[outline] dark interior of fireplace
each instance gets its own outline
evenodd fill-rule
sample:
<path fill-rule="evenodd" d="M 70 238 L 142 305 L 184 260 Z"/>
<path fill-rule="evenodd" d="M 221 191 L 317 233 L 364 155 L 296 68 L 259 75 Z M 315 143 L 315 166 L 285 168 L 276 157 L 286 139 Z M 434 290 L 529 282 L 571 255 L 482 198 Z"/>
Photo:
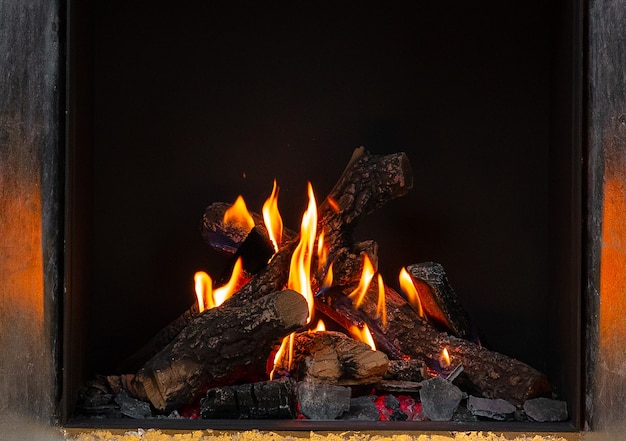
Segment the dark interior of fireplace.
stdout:
<path fill-rule="evenodd" d="M 499 2 L 430 2 L 405 6 L 376 2 L 264 4 L 254 3 L 244 6 L 199 1 L 150 3 L 95 0 L 69 3 L 68 156 L 66 299 L 64 341 L 64 414 L 70 422 L 77 389 L 95 374 L 112 372 L 116 365 L 194 302 L 193 275 L 198 269 L 219 275 L 225 260 L 205 245 L 198 229 L 205 207 L 215 201 L 231 202 L 243 194 L 250 210 L 259 211 L 276 178 L 281 190 L 279 204 L 286 226 L 297 230 L 306 202 L 307 180 L 319 195 L 328 193 L 356 147 L 364 146 L 375 155 L 406 151 L 414 171 L 413 190 L 362 220 L 355 237 L 379 242 L 379 270 L 392 285 L 401 266 L 430 261 L 441 263 L 466 309 L 472 314 L 491 349 L 517 358 L 547 374 L 560 398 L 568 401 L 572 429 L 580 425 L 580 363 L 581 147 L 576 135 L 576 12 L 565 2 L 538 0 L 515 4 Z"/>

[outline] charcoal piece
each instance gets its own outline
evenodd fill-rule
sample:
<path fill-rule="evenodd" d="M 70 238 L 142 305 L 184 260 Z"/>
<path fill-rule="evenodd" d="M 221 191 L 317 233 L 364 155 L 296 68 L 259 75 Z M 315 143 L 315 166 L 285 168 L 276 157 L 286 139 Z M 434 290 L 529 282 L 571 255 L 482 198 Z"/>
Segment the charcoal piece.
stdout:
<path fill-rule="evenodd" d="M 494 420 L 503 421 L 512 418 L 516 409 L 516 407 L 507 401 L 502 399 L 490 399 L 471 396 L 468 398 L 467 407 L 474 416 L 486 417 Z"/>
<path fill-rule="evenodd" d="M 120 410 L 121 414 L 134 419 L 143 419 L 148 418 L 152 416 L 152 412 L 149 403 L 142 401 L 136 399 L 128 396 L 124 391 L 115 397 L 115 402 L 120 406 Z"/>
<path fill-rule="evenodd" d="M 426 262 L 410 265 L 406 268 L 413 280 L 418 291 L 422 307 L 429 320 L 448 330 L 455 336 L 473 341 L 477 340 L 477 333 L 469 315 L 462 306 L 454 290 L 449 282 L 443 266 L 435 262 Z"/>
<path fill-rule="evenodd" d="M 464 406 L 460 405 L 455 412 L 453 416 L 453 421 L 458 422 L 474 422 L 478 421 L 478 417 L 472 414 L 470 410 L 469 410 Z"/>
<path fill-rule="evenodd" d="M 399 401 L 394 395 L 390 394 L 386 396 L 385 395 L 384 402 L 386 407 L 393 410 L 399 409 L 400 405 Z"/>
<path fill-rule="evenodd" d="M 568 419 L 567 402 L 540 397 L 538 398 L 528 400 L 524 403 L 523 408 L 527 416 L 534 421 L 543 422 L 549 422 L 564 421 Z"/>
<path fill-rule="evenodd" d="M 399 409 L 395 409 L 391 414 L 389 417 L 390 422 L 391 421 L 405 421 L 408 419 L 408 415 L 401 410 Z"/>
<path fill-rule="evenodd" d="M 442 378 L 437 376 L 423 382 L 420 392 L 420 399 L 422 403 L 422 409 L 425 416 L 432 421 L 450 421 L 461 401 L 463 395 L 460 389 L 448 381 Z"/>
<path fill-rule="evenodd" d="M 339 419 L 346 420 L 377 421 L 380 420 L 380 413 L 371 397 L 367 396 L 360 396 L 360 397 L 351 398 L 349 410 Z"/>
<path fill-rule="evenodd" d="M 294 382 L 287 379 L 282 379 L 275 381 L 269 381 L 223 387 L 210 389 L 201 403 L 200 413 L 203 419 L 265 419 L 270 418 L 274 419 L 295 418 Z"/>
<path fill-rule="evenodd" d="M 299 382 L 296 388 L 296 394 L 300 411 L 303 415 L 312 420 L 335 420 L 350 409 L 351 388 L 324 384 L 317 384 L 305 382 Z"/>

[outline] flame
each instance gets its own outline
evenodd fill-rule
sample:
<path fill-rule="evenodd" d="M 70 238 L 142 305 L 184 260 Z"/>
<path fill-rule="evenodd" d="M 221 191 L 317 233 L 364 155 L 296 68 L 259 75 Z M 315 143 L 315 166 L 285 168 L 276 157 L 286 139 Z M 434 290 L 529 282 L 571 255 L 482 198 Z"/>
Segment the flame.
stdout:
<path fill-rule="evenodd" d="M 420 317 L 424 317 L 424 313 L 419 295 L 412 278 L 405 268 L 402 268 L 399 275 L 399 282 L 401 287 L 401 291 L 404 293 L 407 298 L 409 303 L 417 312 Z"/>
<path fill-rule="evenodd" d="M 278 252 L 282 240 L 283 222 L 277 205 L 279 188 L 277 185 L 276 180 L 274 180 L 272 192 L 270 196 L 265 202 L 262 209 L 263 216 L 265 225 L 274 248 L 275 252 Z"/>
<path fill-rule="evenodd" d="M 202 271 L 199 271 L 194 274 L 195 290 L 199 311 L 199 312 L 203 312 L 206 308 L 205 304 L 205 300 L 211 295 L 212 291 L 212 279 L 207 273 Z"/>
<path fill-rule="evenodd" d="M 200 313 L 205 310 L 219 306 L 235 292 L 241 280 L 245 277 L 241 257 L 239 257 L 234 266 L 229 281 L 225 284 L 217 289 L 213 290 L 211 277 L 206 273 L 202 271 L 196 272 L 194 276 L 195 290 Z"/>
<path fill-rule="evenodd" d="M 248 211 L 243 197 L 240 195 L 232 205 L 225 211 L 223 221 L 225 225 L 240 228 L 250 232 L 255 225 L 254 220 Z"/>
<path fill-rule="evenodd" d="M 351 325 L 349 331 L 353 338 L 369 345 L 372 350 L 376 350 L 376 346 L 373 338 L 367 324 L 364 324 L 362 329 L 355 325 Z"/>
<path fill-rule="evenodd" d="M 318 238 L 317 254 L 318 260 L 317 271 L 321 274 L 325 269 L 326 272 L 321 283 L 321 288 L 327 288 L 331 286 L 333 281 L 333 270 L 332 272 L 333 263 L 328 264 L 329 245 L 325 242 L 324 237 L 324 232 L 322 231 Z"/>
<path fill-rule="evenodd" d="M 275 355 L 274 360 L 273 367 L 269 375 L 271 381 L 274 379 L 274 375 L 277 364 L 281 361 L 284 356 L 285 352 L 287 352 L 287 364 L 289 372 L 292 368 L 293 360 L 293 349 L 295 332 L 285 337 L 284 337 L 278 350 Z"/>
<path fill-rule="evenodd" d="M 383 325 L 387 325 L 387 317 L 385 291 L 385 287 L 383 281 L 382 275 L 378 273 L 378 293 L 377 312 L 377 316 L 381 317 Z"/>
<path fill-rule="evenodd" d="M 326 327 L 324 321 L 320 319 L 317 324 L 315 329 L 313 330 L 316 332 L 321 332 L 326 330 Z"/>
<path fill-rule="evenodd" d="M 441 354 L 439 361 L 440 365 L 442 368 L 446 368 L 450 366 L 451 364 L 449 353 L 446 347 L 444 347 Z"/>
<path fill-rule="evenodd" d="M 355 308 L 360 306 L 369 287 L 371 280 L 375 274 L 373 266 L 367 254 L 364 254 L 364 259 L 362 273 L 361 278 L 357 287 L 349 296 L 351 299 L 356 299 L 355 304 Z"/>
<path fill-rule="evenodd" d="M 310 181 L 308 185 L 309 204 L 307 209 L 303 215 L 300 236 L 300 241 L 295 249 L 291 260 L 289 277 L 287 287 L 302 294 L 307 301 L 309 309 L 308 324 L 313 316 L 314 300 L 310 280 L 311 266 L 317 227 L 317 210 L 313 191 Z"/>
<path fill-rule="evenodd" d="M 340 207 L 337 201 L 331 197 L 329 196 L 328 195 L 327 199 L 329 206 L 337 213 L 341 212 L 340 211 Z"/>

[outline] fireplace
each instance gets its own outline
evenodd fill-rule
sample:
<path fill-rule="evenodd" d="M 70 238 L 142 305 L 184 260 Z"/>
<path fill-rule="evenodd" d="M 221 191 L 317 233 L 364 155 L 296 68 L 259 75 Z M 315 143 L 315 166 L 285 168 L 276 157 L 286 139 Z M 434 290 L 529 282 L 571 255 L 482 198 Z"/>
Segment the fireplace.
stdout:
<path fill-rule="evenodd" d="M 363 145 L 377 154 L 405 151 L 415 170 L 414 187 L 407 196 L 362 220 L 355 235 L 379 242 L 380 270 L 390 280 L 400 266 L 427 261 L 442 263 L 456 291 L 483 331 L 489 346 L 531 364 L 549 375 L 558 396 L 568 402 L 571 419 L 556 430 L 575 430 L 582 426 L 580 283 L 582 211 L 581 144 L 569 134 L 579 129 L 565 116 L 574 109 L 571 64 L 572 41 L 563 42 L 577 19 L 575 12 L 560 4 L 532 3 L 513 14 L 494 4 L 453 9 L 430 5 L 415 13 L 392 7 L 348 10 L 306 9 L 289 11 L 223 8 L 200 5 L 174 11 L 154 5 L 151 9 L 94 1 L 90 6 L 70 4 L 70 97 L 74 111 L 69 128 L 67 247 L 67 301 L 64 313 L 64 425 L 78 424 L 71 417 L 79 387 L 93 375 L 108 371 L 193 302 L 192 274 L 199 269 L 218 274 L 225 263 L 203 244 L 198 227 L 204 207 L 215 201 L 230 202 L 243 193 L 251 208 L 260 207 L 275 177 L 281 186 L 281 209 L 287 225 L 296 229 L 303 206 L 306 180 L 311 180 L 321 195 L 327 193 L 355 147 Z"/>

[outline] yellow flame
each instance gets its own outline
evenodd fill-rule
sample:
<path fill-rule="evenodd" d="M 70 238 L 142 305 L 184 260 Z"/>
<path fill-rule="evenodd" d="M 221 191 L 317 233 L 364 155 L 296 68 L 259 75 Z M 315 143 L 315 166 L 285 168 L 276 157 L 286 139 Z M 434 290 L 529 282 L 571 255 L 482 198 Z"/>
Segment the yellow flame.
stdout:
<path fill-rule="evenodd" d="M 203 312 L 206 308 L 205 304 L 205 300 L 209 294 L 212 290 L 212 279 L 207 273 L 202 271 L 199 271 L 194 274 L 195 290 L 199 312 Z"/>
<path fill-rule="evenodd" d="M 314 331 L 319 332 L 325 331 L 326 329 L 325 323 L 320 319 L 317 324 L 315 329 L 314 330 Z"/>
<path fill-rule="evenodd" d="M 224 285 L 214 290 L 212 294 L 212 304 L 208 304 L 210 308 L 214 307 L 219 306 L 232 295 L 235 291 L 239 282 L 244 275 L 243 270 L 242 259 L 243 258 L 239 257 L 236 262 L 233 268 L 229 281 Z"/>
<path fill-rule="evenodd" d="M 289 371 L 292 369 L 293 359 L 293 349 L 295 333 L 291 333 L 291 334 L 283 338 L 281 345 L 275 355 L 272 369 L 269 375 L 271 381 L 272 379 L 273 381 L 276 367 L 281 361 L 284 357 L 285 352 L 287 352 L 287 367 Z"/>
<path fill-rule="evenodd" d="M 311 266 L 317 227 L 317 211 L 315 199 L 312 187 L 309 181 L 308 186 L 309 204 L 307 209 L 303 215 L 300 236 L 300 240 L 291 258 L 289 278 L 287 287 L 302 294 L 307 301 L 309 309 L 309 315 L 307 323 L 311 320 L 313 315 L 314 301 L 310 280 Z"/>
<path fill-rule="evenodd" d="M 361 278 L 357 287 L 349 296 L 350 298 L 355 299 L 355 307 L 359 308 L 369 287 L 371 280 L 375 274 L 373 266 L 367 254 L 364 254 L 363 268 Z"/>
<path fill-rule="evenodd" d="M 376 350 L 376 346 L 372 335 L 367 325 L 365 323 L 362 329 L 355 325 L 351 325 L 349 331 L 353 338 L 369 345 L 372 350 Z"/>
<path fill-rule="evenodd" d="M 419 295 L 412 278 L 405 268 L 402 268 L 399 275 L 399 281 L 401 290 L 405 295 L 409 303 L 417 312 L 420 317 L 424 317 L 424 313 Z"/>
<path fill-rule="evenodd" d="M 329 245 L 324 241 L 325 236 L 323 230 L 318 237 L 317 252 L 318 262 L 317 268 L 318 274 L 323 274 L 324 269 L 326 272 L 321 283 L 321 288 L 327 288 L 331 286 L 333 281 L 333 272 L 332 268 L 333 266 L 332 262 L 328 265 Z"/>
<path fill-rule="evenodd" d="M 240 195 L 232 205 L 225 211 L 223 221 L 225 225 L 235 227 L 249 231 L 255 226 L 254 220 L 248 211 L 243 197 Z"/>
<path fill-rule="evenodd" d="M 387 325 L 387 313 L 386 306 L 385 287 L 383 281 L 382 275 L 378 273 L 378 293 L 377 312 L 377 316 L 381 318 L 383 325 Z"/>
<path fill-rule="evenodd" d="M 333 280 L 333 263 L 331 262 L 321 284 L 321 288 L 328 288 L 332 286 Z"/>
<path fill-rule="evenodd" d="M 282 241 L 283 223 L 282 218 L 278 209 L 278 196 L 279 188 L 277 185 L 276 180 L 274 180 L 272 192 L 270 196 L 265 202 L 262 209 L 263 216 L 265 225 L 274 248 L 275 252 L 278 252 Z"/>
<path fill-rule="evenodd" d="M 444 347 L 441 354 L 439 362 L 441 367 L 446 368 L 450 366 L 451 362 L 450 357 L 448 351 L 446 347 Z"/>

